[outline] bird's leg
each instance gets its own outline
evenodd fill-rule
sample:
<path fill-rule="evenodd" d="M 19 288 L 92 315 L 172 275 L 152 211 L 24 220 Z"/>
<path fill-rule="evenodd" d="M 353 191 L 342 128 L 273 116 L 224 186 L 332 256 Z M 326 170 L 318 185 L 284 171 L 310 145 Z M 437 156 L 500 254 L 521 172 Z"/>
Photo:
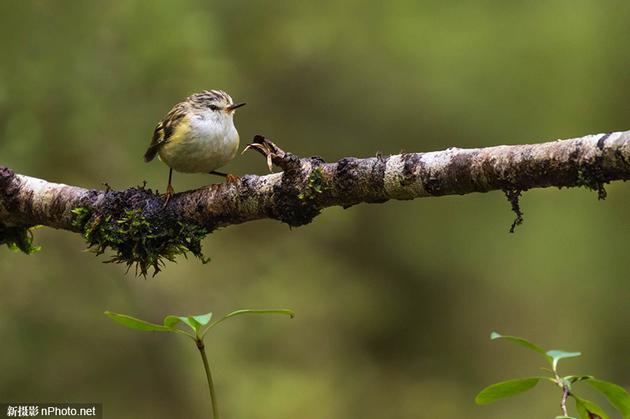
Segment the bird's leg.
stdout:
<path fill-rule="evenodd" d="M 172 186 L 172 174 L 173 170 L 171 169 L 170 168 L 169 173 L 168 184 L 166 189 L 164 207 L 166 207 L 168 203 L 174 192 L 174 190 Z"/>
<path fill-rule="evenodd" d="M 235 183 L 239 181 L 239 177 L 238 176 L 227 173 L 228 174 L 221 172 L 216 171 L 212 171 L 208 173 L 219 176 L 220 176 L 225 178 L 227 183 Z"/>

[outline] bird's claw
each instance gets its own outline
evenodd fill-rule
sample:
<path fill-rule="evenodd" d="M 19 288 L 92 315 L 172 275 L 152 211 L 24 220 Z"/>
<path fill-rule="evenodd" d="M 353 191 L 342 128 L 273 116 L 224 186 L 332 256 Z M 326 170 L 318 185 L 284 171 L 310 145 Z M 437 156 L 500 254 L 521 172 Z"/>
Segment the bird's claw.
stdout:
<path fill-rule="evenodd" d="M 174 193 L 174 189 L 173 188 L 170 184 L 167 186 L 166 193 L 163 195 L 165 199 L 163 206 L 163 208 L 165 208 L 169 202 Z"/>
<path fill-rule="evenodd" d="M 251 143 L 244 148 L 242 154 L 250 149 L 254 149 L 266 156 L 266 160 L 270 173 L 273 173 L 273 166 L 272 155 L 273 151 L 268 147 L 263 144 L 255 143 Z"/>
<path fill-rule="evenodd" d="M 264 136 L 256 135 L 251 143 L 246 146 L 243 151 L 242 154 L 246 152 L 247 150 L 252 149 L 257 151 L 266 157 L 266 161 L 270 172 L 273 173 L 273 159 L 282 159 L 284 152 L 278 148 L 275 144 L 268 140 Z"/>

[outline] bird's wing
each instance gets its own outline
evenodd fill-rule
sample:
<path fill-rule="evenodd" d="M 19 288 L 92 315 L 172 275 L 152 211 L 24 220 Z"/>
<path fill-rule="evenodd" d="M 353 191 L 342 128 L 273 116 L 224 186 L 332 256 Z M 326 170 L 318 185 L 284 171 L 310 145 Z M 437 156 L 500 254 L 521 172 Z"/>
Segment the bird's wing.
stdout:
<path fill-rule="evenodd" d="M 149 162 L 154 159 L 161 147 L 170 140 L 177 126 L 186 115 L 188 110 L 185 102 L 181 102 L 173 107 L 162 121 L 158 123 L 154 131 L 151 142 L 144 156 L 145 162 Z"/>

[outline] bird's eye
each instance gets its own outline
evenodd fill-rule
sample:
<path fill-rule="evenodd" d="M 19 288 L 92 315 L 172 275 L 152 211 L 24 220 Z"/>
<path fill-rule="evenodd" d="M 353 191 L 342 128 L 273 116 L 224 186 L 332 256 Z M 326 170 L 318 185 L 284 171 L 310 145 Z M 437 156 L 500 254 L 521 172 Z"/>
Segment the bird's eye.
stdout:
<path fill-rule="evenodd" d="M 218 106 L 214 105 L 209 105 L 209 108 L 214 111 L 221 109 Z"/>

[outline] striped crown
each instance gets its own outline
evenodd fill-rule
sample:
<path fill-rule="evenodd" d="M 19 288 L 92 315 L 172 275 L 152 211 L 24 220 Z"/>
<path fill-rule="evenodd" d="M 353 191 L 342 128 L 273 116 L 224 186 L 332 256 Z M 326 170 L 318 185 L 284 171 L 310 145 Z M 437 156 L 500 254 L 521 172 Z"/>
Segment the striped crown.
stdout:
<path fill-rule="evenodd" d="M 219 90 L 206 90 L 201 92 L 193 94 L 186 99 L 192 105 L 199 108 L 203 108 L 208 106 L 210 104 L 219 104 L 225 106 L 233 104 L 233 100 L 226 92 Z"/>

